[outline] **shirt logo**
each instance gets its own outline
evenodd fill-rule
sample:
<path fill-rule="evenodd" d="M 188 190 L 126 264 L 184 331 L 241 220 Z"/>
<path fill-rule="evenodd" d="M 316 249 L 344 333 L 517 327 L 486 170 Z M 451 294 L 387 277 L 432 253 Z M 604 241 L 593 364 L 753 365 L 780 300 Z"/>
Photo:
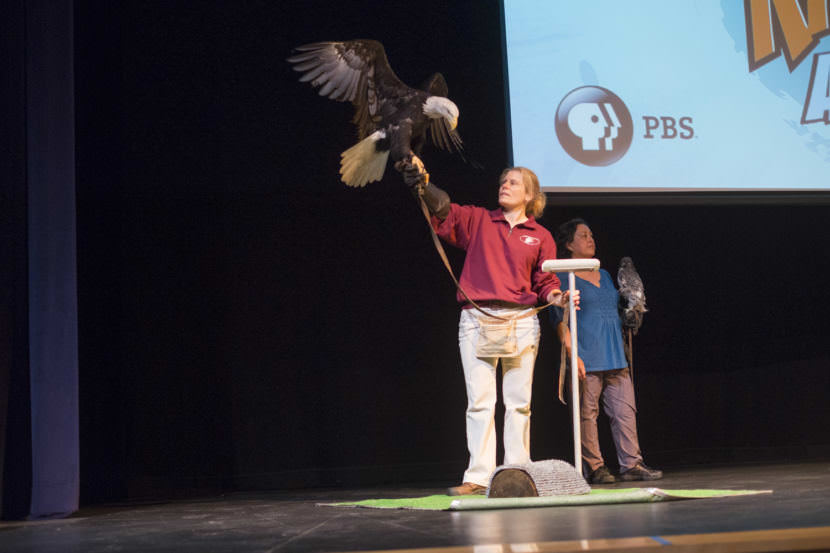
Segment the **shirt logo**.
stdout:
<path fill-rule="evenodd" d="M 540 239 L 537 238 L 532 236 L 526 235 L 521 235 L 520 238 L 521 241 L 530 246 L 535 246 L 540 244 Z"/>

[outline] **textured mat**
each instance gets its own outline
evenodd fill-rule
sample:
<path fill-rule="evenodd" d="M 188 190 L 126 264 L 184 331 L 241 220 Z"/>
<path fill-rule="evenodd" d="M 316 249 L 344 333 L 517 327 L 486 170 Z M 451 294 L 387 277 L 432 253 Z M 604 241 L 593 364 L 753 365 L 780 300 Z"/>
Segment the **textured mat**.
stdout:
<path fill-rule="evenodd" d="M 715 489 L 669 490 L 650 488 L 593 489 L 589 494 L 540 497 L 510 498 L 489 498 L 482 496 L 467 496 L 455 497 L 444 495 L 435 495 L 422 497 L 390 499 L 370 499 L 354 502 L 322 503 L 318 505 L 341 507 L 360 507 L 384 509 L 447 510 L 453 511 L 493 509 L 546 507 L 609 504 L 653 502 L 690 499 L 717 498 L 767 493 L 772 493 L 771 490 L 721 490 Z"/>

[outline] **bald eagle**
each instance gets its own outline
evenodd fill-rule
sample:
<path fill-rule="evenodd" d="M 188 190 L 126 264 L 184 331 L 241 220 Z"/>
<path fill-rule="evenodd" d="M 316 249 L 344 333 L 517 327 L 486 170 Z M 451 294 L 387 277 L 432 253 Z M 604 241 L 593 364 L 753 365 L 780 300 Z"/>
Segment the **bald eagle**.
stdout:
<path fill-rule="evenodd" d="M 447 85 L 441 73 L 432 74 L 421 90 L 408 87 L 392 71 L 381 43 L 373 40 L 353 40 L 344 42 L 319 42 L 294 48 L 295 54 L 287 59 L 295 71 L 303 73 L 299 80 L 320 88 L 319 94 L 338 101 L 350 101 L 357 109 L 352 122 L 357 125 L 360 142 L 341 153 L 341 180 L 349 186 L 358 187 L 382 179 L 390 155 L 393 162 L 410 161 L 413 154 L 419 156 L 428 132 L 433 143 L 444 150 L 462 153 L 462 141 L 456 130 L 459 112 L 457 106 L 447 98 Z"/>

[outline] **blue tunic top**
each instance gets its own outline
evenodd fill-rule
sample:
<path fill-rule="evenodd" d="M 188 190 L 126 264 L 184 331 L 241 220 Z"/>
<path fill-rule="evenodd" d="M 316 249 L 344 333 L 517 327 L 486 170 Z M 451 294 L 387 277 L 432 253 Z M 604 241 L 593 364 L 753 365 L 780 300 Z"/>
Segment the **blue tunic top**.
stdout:
<path fill-rule="evenodd" d="M 576 287 L 580 292 L 580 309 L 577 314 L 578 354 L 583 361 L 588 372 L 626 368 L 628 364 L 624 352 L 621 328 L 621 322 L 618 311 L 618 293 L 608 272 L 600 268 L 600 285 L 596 286 L 577 276 L 575 280 Z M 563 313 L 562 308 L 554 307 L 550 309 L 552 322 L 555 326 L 562 321 Z M 558 273 L 562 291 L 569 290 L 568 273 Z"/>

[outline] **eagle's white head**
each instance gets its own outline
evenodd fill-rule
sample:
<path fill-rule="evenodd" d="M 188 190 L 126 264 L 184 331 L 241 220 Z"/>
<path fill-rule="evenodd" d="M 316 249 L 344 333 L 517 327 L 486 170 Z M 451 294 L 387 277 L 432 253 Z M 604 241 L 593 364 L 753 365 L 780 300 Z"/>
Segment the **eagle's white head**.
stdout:
<path fill-rule="evenodd" d="M 432 119 L 443 118 L 447 121 L 452 131 L 457 127 L 459 111 L 456 105 L 447 98 L 438 96 L 430 96 L 423 105 L 423 113 Z"/>

